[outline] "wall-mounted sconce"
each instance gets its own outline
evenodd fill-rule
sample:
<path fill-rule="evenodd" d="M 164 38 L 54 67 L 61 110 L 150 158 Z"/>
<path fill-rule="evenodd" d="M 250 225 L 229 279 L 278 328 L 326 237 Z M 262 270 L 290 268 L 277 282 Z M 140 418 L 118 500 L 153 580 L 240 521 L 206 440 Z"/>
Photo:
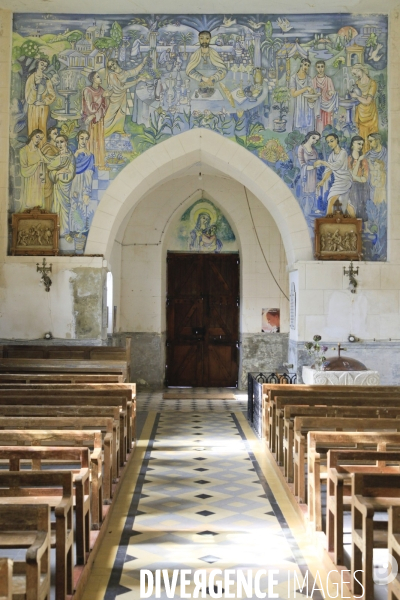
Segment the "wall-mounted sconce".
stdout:
<path fill-rule="evenodd" d="M 358 285 L 358 283 L 356 279 L 356 275 L 358 275 L 358 273 L 359 267 L 354 268 L 353 265 L 352 260 L 348 269 L 347 270 L 345 266 L 343 269 L 343 273 L 349 277 L 349 286 L 351 293 L 356 293 L 356 289 Z"/>
<path fill-rule="evenodd" d="M 37 272 L 41 272 L 41 282 L 43 283 L 45 287 L 45 291 L 48 292 L 50 291 L 50 286 L 52 285 L 52 281 L 48 275 L 47 273 L 53 272 L 52 271 L 52 263 L 48 266 L 46 266 L 46 262 L 45 258 L 43 258 L 43 262 L 41 266 L 37 262 Z"/>

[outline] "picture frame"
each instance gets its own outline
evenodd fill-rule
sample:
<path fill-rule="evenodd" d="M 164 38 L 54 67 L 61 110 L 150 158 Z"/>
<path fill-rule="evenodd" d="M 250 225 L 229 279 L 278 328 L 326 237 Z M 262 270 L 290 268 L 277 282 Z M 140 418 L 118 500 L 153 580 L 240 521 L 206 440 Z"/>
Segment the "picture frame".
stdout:
<path fill-rule="evenodd" d="M 49 212 L 37 206 L 20 213 L 14 213 L 12 216 L 12 240 L 11 255 L 28 255 L 37 256 L 58 255 L 59 231 L 58 215 Z"/>
<path fill-rule="evenodd" d="M 354 218 L 343 215 L 341 212 L 337 212 L 332 215 L 315 219 L 315 253 L 314 255 L 317 260 L 349 260 L 358 261 L 362 259 L 362 219 Z"/>

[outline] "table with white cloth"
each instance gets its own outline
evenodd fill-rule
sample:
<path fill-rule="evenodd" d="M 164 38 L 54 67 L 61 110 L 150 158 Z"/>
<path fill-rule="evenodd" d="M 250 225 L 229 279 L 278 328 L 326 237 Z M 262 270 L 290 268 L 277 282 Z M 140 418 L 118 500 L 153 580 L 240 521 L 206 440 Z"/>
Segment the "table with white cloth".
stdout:
<path fill-rule="evenodd" d="M 302 375 L 303 383 L 307 385 L 350 385 L 371 386 L 380 385 L 380 376 L 378 371 L 371 370 L 353 371 L 329 371 L 317 370 L 307 366 L 303 366 L 302 371 Z"/>

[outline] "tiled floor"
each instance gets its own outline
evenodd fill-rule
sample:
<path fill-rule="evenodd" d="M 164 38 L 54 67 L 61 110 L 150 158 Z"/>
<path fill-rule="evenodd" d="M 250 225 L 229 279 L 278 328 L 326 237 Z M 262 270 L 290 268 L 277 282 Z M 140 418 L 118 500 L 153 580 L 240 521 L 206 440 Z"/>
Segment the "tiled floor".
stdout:
<path fill-rule="evenodd" d="M 194 390 L 190 389 L 179 388 L 172 390 L 178 395 L 183 397 L 175 400 L 163 398 L 163 392 L 143 392 L 138 394 L 137 399 L 138 410 L 143 411 L 155 410 L 156 411 L 170 410 L 177 411 L 199 411 L 228 412 L 247 411 L 247 393 L 225 388 L 214 388 L 215 393 L 228 392 L 235 394 L 235 400 L 230 400 L 216 399 L 214 400 L 202 398 L 202 393 L 207 394 L 212 393 L 213 389 L 209 388 L 196 388 L 196 399 L 186 399 L 184 395 L 193 394 Z"/>
<path fill-rule="evenodd" d="M 229 408 L 221 407 L 221 400 L 202 403 L 200 398 L 190 405 L 181 400 L 177 407 L 172 400 L 163 401 L 160 394 L 138 395 L 138 411 L 157 409 L 148 414 L 137 448 L 117 501 L 105 540 L 97 558 L 83 600 L 115 599 L 135 600 L 140 598 L 139 583 L 140 569 L 168 569 L 170 576 L 173 569 L 251 569 L 254 577 L 259 569 L 275 569 L 279 571 L 274 577 L 278 582 L 274 589 L 281 599 L 288 598 L 288 573 L 291 581 L 292 596 L 295 588 L 294 573 L 301 581 L 310 564 L 306 564 L 308 549 L 302 548 L 294 534 L 296 520 L 282 491 L 264 461 L 264 454 L 260 452 L 258 461 L 254 448 L 260 450 L 260 444 L 243 418 L 244 400 L 228 401 Z M 265 574 L 261 579 L 261 590 L 267 590 L 267 578 Z M 288 509 L 289 521 L 284 517 L 282 505 Z M 174 597 L 182 597 L 178 586 Z M 161 598 L 167 597 L 162 585 Z M 318 600 L 319 591 L 312 596 Z M 193 590 L 194 583 L 188 589 Z"/>

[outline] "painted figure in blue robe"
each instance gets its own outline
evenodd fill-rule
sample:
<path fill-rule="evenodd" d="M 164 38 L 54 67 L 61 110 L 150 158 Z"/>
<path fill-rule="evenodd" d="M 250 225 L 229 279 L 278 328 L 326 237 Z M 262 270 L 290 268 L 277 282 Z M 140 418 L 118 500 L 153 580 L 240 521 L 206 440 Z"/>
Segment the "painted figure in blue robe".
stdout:
<path fill-rule="evenodd" d="M 70 227 L 70 231 L 80 233 L 89 229 L 92 221 L 95 210 L 98 202 L 94 202 L 95 206 L 93 206 L 92 195 L 93 178 L 95 169 L 94 163 L 95 161 L 94 156 L 88 149 L 89 133 L 84 130 L 80 130 L 77 135 L 78 148 L 75 153 L 76 170 L 76 174 L 71 187 L 71 192 Z"/>

